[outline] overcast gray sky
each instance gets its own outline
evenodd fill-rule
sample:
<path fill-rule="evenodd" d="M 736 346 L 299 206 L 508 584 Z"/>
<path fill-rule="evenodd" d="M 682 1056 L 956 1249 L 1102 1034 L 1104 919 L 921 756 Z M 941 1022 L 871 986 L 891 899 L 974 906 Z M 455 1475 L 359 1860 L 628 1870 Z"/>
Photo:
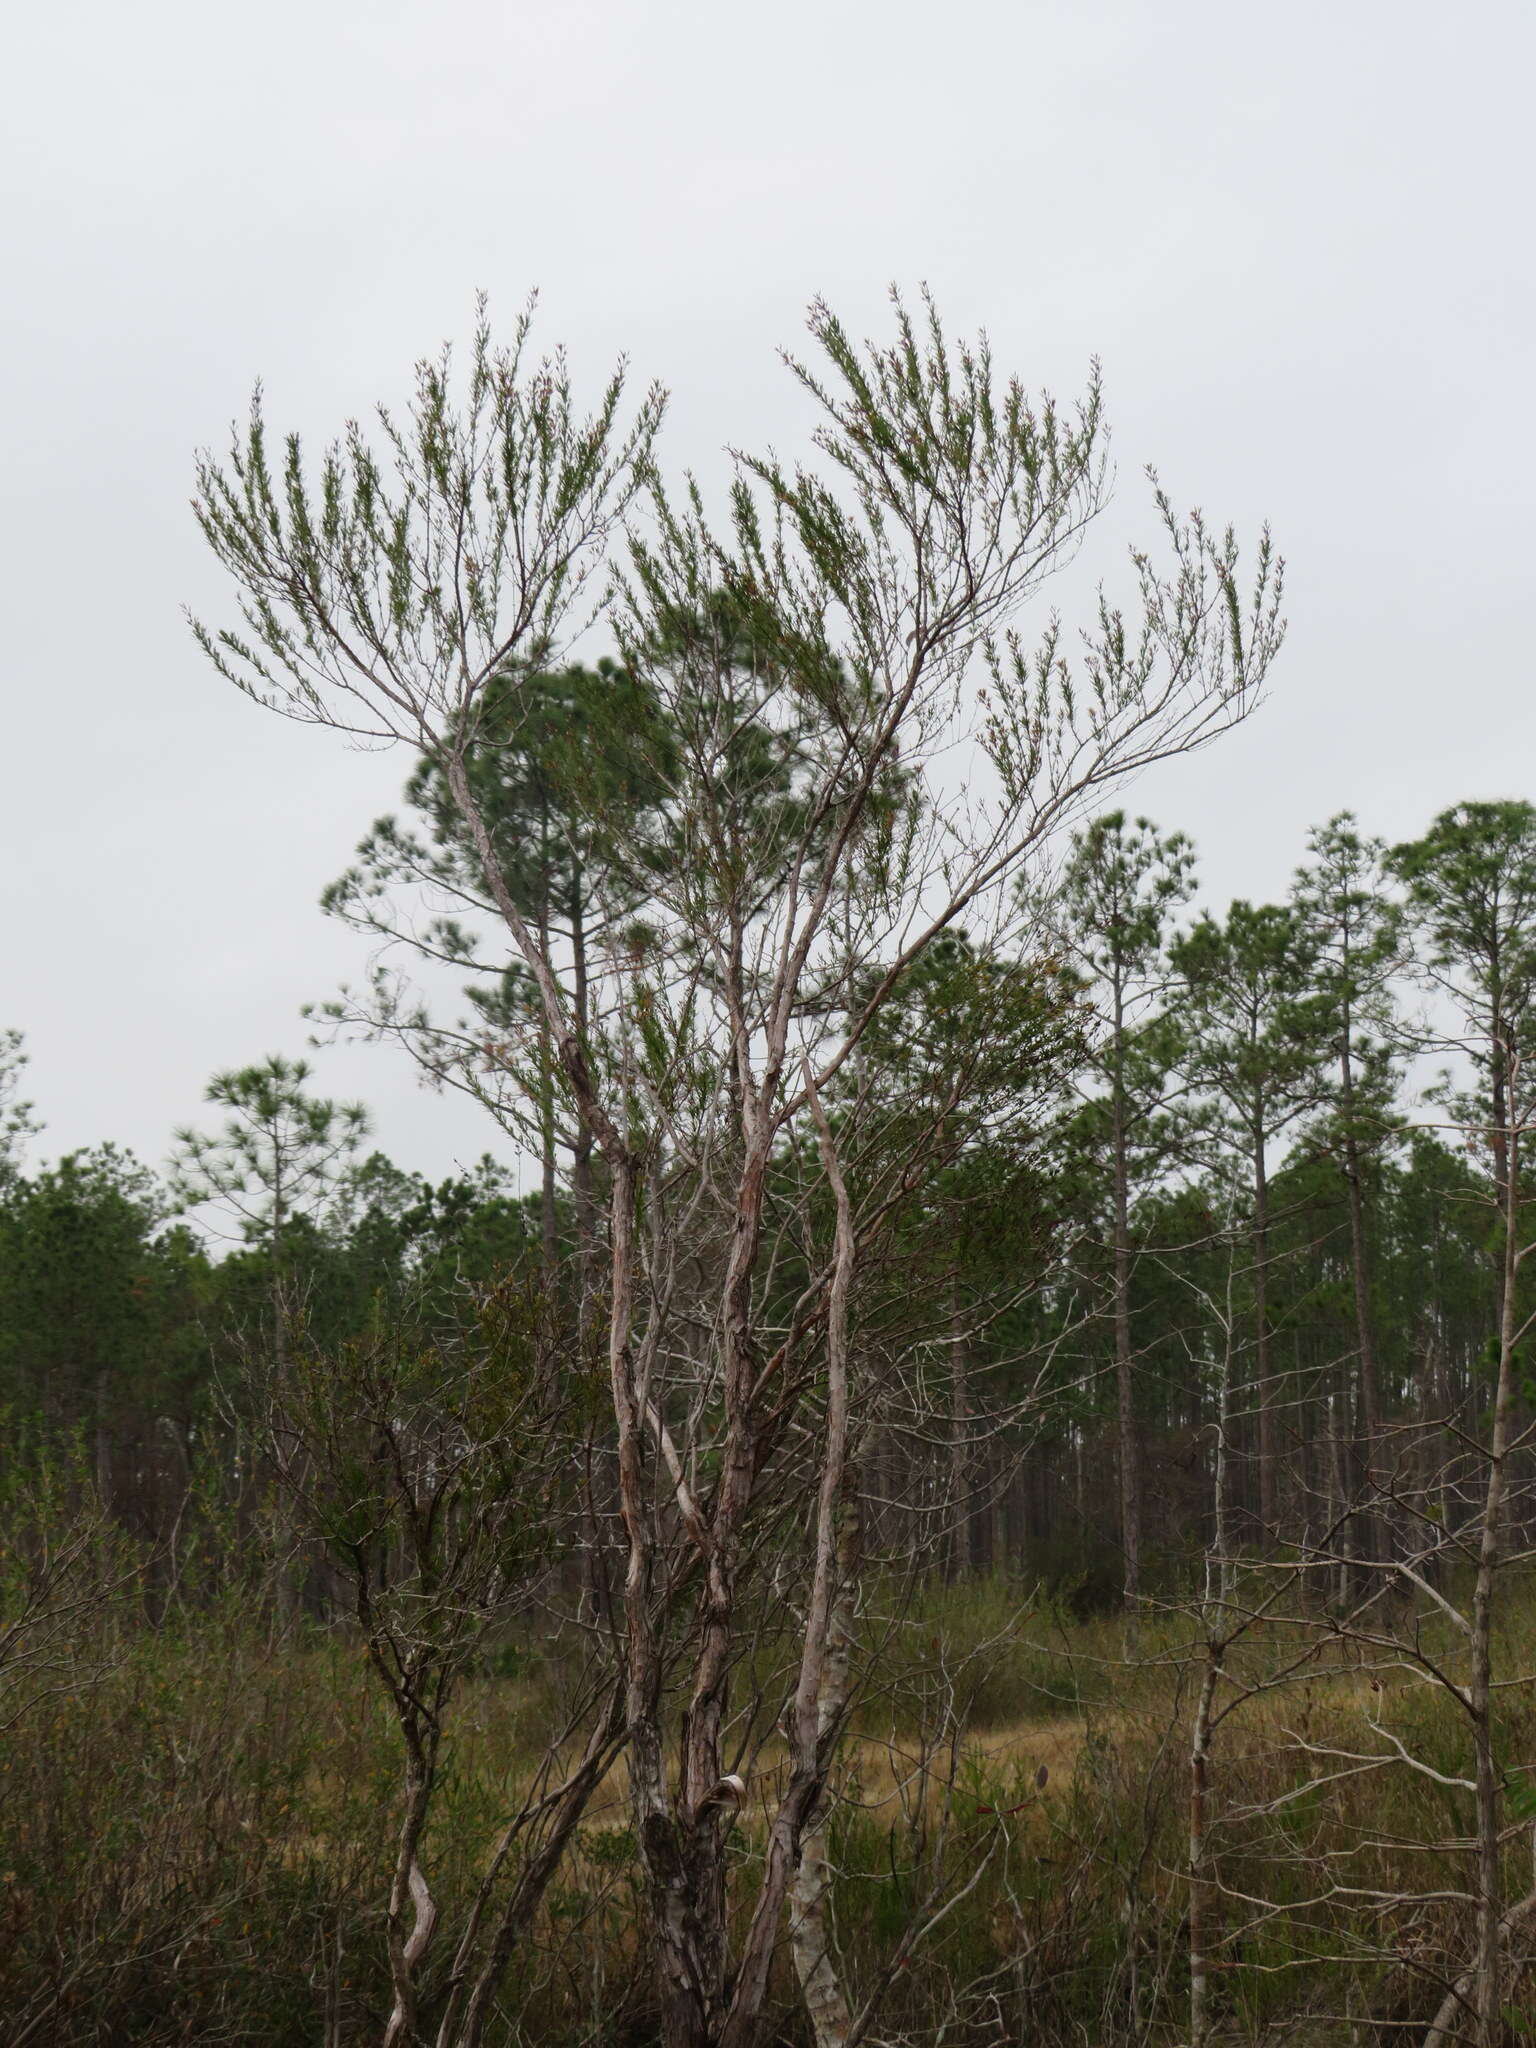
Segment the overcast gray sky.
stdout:
<path fill-rule="evenodd" d="M 205 669 L 179 609 L 230 611 L 187 509 L 194 447 L 221 439 L 260 373 L 273 422 L 321 436 L 404 383 L 412 360 L 466 329 L 479 286 L 505 321 L 538 285 L 545 333 L 595 377 L 617 350 L 673 387 L 669 456 L 718 478 L 723 442 L 793 444 L 803 413 L 773 354 L 820 292 L 861 332 L 879 327 L 885 283 L 929 281 L 954 328 L 988 327 L 1001 365 L 1068 393 L 1103 358 L 1125 530 L 1142 507 L 1139 467 L 1154 460 L 1177 498 L 1250 531 L 1267 515 L 1288 559 L 1291 635 L 1266 708 L 1243 733 L 1141 785 L 1133 801 L 1196 836 L 1209 899 L 1282 889 L 1311 824 L 1348 805 L 1374 830 L 1401 837 L 1462 796 L 1536 793 L 1531 641 L 1533 343 L 1531 101 L 1536 12 L 1527 4 L 1288 0 L 1288 5 L 782 0 L 767 8 L 683 0 L 302 0 L 237 9 L 190 0 L 51 0 L 11 18 L 0 198 L 7 308 L 1 330 L 5 605 L 1 1022 L 27 1032 L 47 1154 L 110 1136 L 157 1162 L 213 1069 L 304 1045 L 299 1007 L 360 967 L 361 945 L 319 915 L 315 898 L 408 770 L 263 715 Z M 474 1111 L 422 1094 L 400 1054 L 361 1047 L 318 1056 L 325 1086 L 373 1104 L 382 1142 L 402 1164 L 441 1173 L 491 1140 Z"/>

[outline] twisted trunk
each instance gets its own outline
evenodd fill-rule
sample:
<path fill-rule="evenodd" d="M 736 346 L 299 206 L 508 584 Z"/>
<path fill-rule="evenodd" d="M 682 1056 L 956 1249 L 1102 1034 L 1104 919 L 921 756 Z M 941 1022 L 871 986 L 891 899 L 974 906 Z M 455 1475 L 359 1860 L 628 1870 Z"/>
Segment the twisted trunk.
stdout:
<path fill-rule="evenodd" d="M 386 1918 L 386 1938 L 394 2003 L 383 2035 L 383 2048 L 398 2048 L 415 2040 L 418 2006 L 416 1972 L 434 1936 L 439 1915 L 418 1857 L 432 1789 L 432 1762 L 417 1739 L 407 1736 L 410 1746 L 405 1803 Z M 410 1930 L 406 1930 L 407 1910 L 413 1915 Z"/>

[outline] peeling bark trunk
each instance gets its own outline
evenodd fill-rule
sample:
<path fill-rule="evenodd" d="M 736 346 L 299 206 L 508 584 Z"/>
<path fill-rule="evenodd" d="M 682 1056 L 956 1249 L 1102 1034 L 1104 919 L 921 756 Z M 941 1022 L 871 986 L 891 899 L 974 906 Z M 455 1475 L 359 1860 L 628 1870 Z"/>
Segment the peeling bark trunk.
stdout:
<path fill-rule="evenodd" d="M 407 1793 L 386 1920 L 386 1936 L 394 2001 L 383 2037 L 383 2048 L 399 2048 L 415 2039 L 418 2004 L 416 1971 L 435 1933 L 438 1913 L 418 1859 L 431 1794 L 431 1765 L 418 1755 L 411 1760 L 407 1780 Z M 409 1908 L 414 1923 L 407 1935 L 404 1919 Z"/>
<path fill-rule="evenodd" d="M 835 1250 L 828 1308 L 826 1430 L 818 1480 L 814 1570 L 790 1726 L 791 1774 L 770 1827 L 762 1884 L 742 1954 L 721 2048 L 749 2048 L 756 2036 L 782 1913 L 792 1885 L 805 1884 L 791 1901 L 791 1948 L 819 2048 L 843 2048 L 852 2024 L 829 1950 L 826 1904 L 829 1875 L 820 1823 L 828 1773 L 848 1701 L 862 1531 L 851 1446 L 848 1329 L 856 1247 L 852 1211 L 831 1131 L 806 1068 L 806 1085 L 824 1167 L 836 1204 Z"/>
<path fill-rule="evenodd" d="M 626 1716 L 630 1734 L 630 1782 L 637 1837 L 646 1871 L 655 1936 L 662 2039 L 666 2048 L 702 2048 L 712 2037 L 707 1980 L 701 1961 L 693 1878 L 670 1808 L 660 1722 L 661 1670 L 650 1610 L 652 1528 L 645 1496 L 641 1409 L 637 1393 L 631 1329 L 634 1287 L 634 1237 L 637 1191 L 634 1163 L 623 1157 L 614 1163 L 611 1202 L 610 1380 L 618 1433 L 619 1498 L 628 1551 L 624 1590 L 624 1628 Z"/>
<path fill-rule="evenodd" d="M 832 1955 L 832 1935 L 829 1911 L 833 1873 L 828 1857 L 825 1798 L 815 1803 L 800 1836 L 799 1859 L 790 1897 L 790 1937 L 794 1966 L 818 2048 L 847 2048 L 854 2018 Z M 825 1745 L 840 1722 L 848 1700 L 857 1600 L 857 1584 L 862 1527 L 856 1472 L 850 1465 L 839 1545 L 839 1579 L 818 1709 L 818 1749 Z"/>
<path fill-rule="evenodd" d="M 847 2048 L 854 2020 L 831 1953 L 825 1794 L 832 1749 L 848 1706 L 862 1539 L 857 1467 L 850 1452 L 848 1318 L 855 1252 L 851 1208 L 828 1128 L 812 1093 L 824 1163 L 837 1205 L 835 1272 L 828 1319 L 828 1438 L 818 1513 L 817 1571 L 795 1728 L 797 1772 L 814 1774 L 817 1782 L 801 1826 L 790 1906 L 790 1936 L 794 1964 L 818 2048 Z M 832 1548 L 832 1521 L 840 1513 L 835 1552 Z"/>

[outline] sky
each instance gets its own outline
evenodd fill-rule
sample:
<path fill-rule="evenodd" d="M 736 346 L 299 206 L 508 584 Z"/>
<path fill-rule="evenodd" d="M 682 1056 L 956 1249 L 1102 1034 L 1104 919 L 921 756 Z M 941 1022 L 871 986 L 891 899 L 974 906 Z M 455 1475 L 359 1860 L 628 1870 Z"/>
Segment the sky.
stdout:
<path fill-rule="evenodd" d="M 221 683 L 192 643 L 183 607 L 220 622 L 235 610 L 189 512 L 195 449 L 222 443 L 260 376 L 271 422 L 322 442 L 349 417 L 406 390 L 413 361 L 469 329 L 477 289 L 506 324 L 537 287 L 541 330 L 593 385 L 619 352 L 673 391 L 665 459 L 718 483 L 729 443 L 795 449 L 807 414 L 777 358 L 819 293 L 859 332 L 883 332 L 886 286 L 928 283 L 953 330 L 987 329 L 1000 367 L 1067 396 L 1101 358 L 1119 487 L 1092 563 L 1114 578 L 1126 540 L 1150 528 L 1142 467 L 1154 462 L 1175 499 L 1251 536 L 1267 518 L 1288 563 L 1289 638 L 1261 712 L 1217 748 L 1149 775 L 1127 800 L 1197 840 L 1207 901 L 1282 891 L 1313 825 L 1350 806 L 1370 831 L 1401 839 L 1463 797 L 1536 796 L 1536 669 L 1527 617 L 1535 549 L 1531 113 L 1536 9 L 1481 0 L 1289 0 L 1289 4 L 788 0 L 753 9 L 691 0 L 268 0 L 260 9 L 53 0 L 10 21 L 0 178 L 0 562 L 6 600 L 0 745 L 0 1024 L 26 1033 L 45 1156 L 110 1138 L 157 1164 L 213 1071 L 306 1046 L 300 1008 L 364 969 L 364 943 L 320 914 L 317 898 L 410 767 L 271 717 Z M 383 1148 L 433 1177 L 504 1143 L 471 1106 L 425 1094 L 396 1050 L 354 1045 L 312 1053 L 324 1092 L 369 1101 Z"/>

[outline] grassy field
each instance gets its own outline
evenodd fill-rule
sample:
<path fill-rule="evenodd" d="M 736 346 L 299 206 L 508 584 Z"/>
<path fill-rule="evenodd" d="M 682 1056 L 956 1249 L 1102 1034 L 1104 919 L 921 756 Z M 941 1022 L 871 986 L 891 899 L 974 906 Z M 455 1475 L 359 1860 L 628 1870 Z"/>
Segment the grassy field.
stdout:
<path fill-rule="evenodd" d="M 340 2043 L 373 2039 L 388 2001 L 380 1917 L 390 1869 L 398 1762 L 392 1725 L 357 1646 L 336 1632 L 275 1633 L 247 1598 L 229 1595 L 147 1627 L 124 1608 L 85 1627 L 7 1736 L 0 1766 L 0 2005 L 7 2044 Z M 867 1620 L 879 1661 L 839 1773 L 831 1834 L 839 1953 L 853 1989 L 873 1986 L 909 1926 L 964 1893 L 915 1948 L 888 1992 L 876 2038 L 890 2042 L 1178 2043 L 1187 1999 L 1187 1760 L 1201 1633 L 1180 1613 L 1149 1616 L 1129 1663 L 1120 1620 L 1075 1621 L 999 1582 L 943 1592 Z M 1468 1768 L 1464 1732 L 1443 1700 L 1403 1671 L 1369 1669 L 1339 1646 L 1299 1681 L 1234 1710 L 1213 1752 L 1220 2039 L 1235 2044 L 1410 2040 L 1436 2001 L 1427 1972 L 1454 1970 L 1468 1942 L 1468 1910 L 1450 1897 L 1384 1910 L 1372 1898 L 1465 1888 L 1472 1803 L 1453 1783 Z M 497 2039 L 504 2043 L 644 2043 L 650 2007 L 640 1883 L 620 1760 L 601 1789 L 547 1899 L 533 1950 L 509 1973 Z M 488 1854 L 511 1787 L 528 1771 L 562 1680 L 557 1656 L 509 1641 L 465 1689 L 453 1727 L 426 1859 L 449 1922 Z M 752 1718 L 753 1673 L 739 1684 L 750 1797 L 732 1835 L 736 1856 L 752 1861 L 784 1766 L 780 1741 Z M 1528 1687 L 1502 1695 L 1503 1739 L 1515 1788 L 1536 1753 L 1536 1712 Z M 1295 1649 L 1279 1628 L 1247 1645 L 1236 1666 L 1255 1677 Z M 1339 1759 L 1383 1752 L 1394 1738 L 1429 1768 L 1353 1769 Z M 1508 1848 L 1511 1896 L 1531 1885 L 1529 1830 Z M 777 2038 L 805 2038 L 786 1973 Z M 1536 1643 L 1510 1639 L 1505 1669 L 1536 1666 Z"/>

